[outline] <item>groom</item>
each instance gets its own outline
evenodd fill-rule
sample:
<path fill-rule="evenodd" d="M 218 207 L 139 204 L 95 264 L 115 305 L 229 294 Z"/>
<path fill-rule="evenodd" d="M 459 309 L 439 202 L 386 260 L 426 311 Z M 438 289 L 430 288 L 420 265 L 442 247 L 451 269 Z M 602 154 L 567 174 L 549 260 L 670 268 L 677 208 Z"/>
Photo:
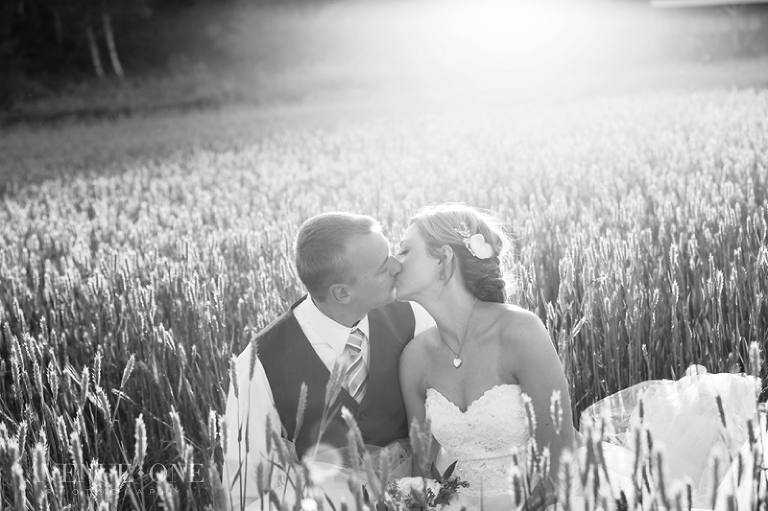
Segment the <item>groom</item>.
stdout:
<path fill-rule="evenodd" d="M 401 350 L 414 336 L 434 324 L 428 314 L 417 305 L 394 301 L 394 279 L 402 267 L 390 254 L 389 244 L 377 222 L 368 216 L 336 212 L 322 214 L 309 219 L 301 226 L 296 243 L 296 269 L 309 294 L 291 306 L 289 310 L 265 328 L 237 359 L 238 386 L 231 385 L 227 402 L 226 419 L 229 440 L 225 457 L 224 484 L 237 510 L 259 500 L 256 485 L 256 465 L 268 459 L 265 430 L 267 416 L 274 431 L 293 443 L 299 457 L 312 453 L 317 444 L 324 450 L 347 447 L 347 426 L 338 411 L 328 426 L 320 431 L 326 388 L 334 364 L 342 363 L 342 389 L 337 401 L 354 415 L 366 444 L 383 447 L 394 441 L 408 437 L 408 426 L 399 383 L 398 366 Z M 296 421 L 302 383 L 308 386 L 306 406 L 300 428 L 296 432 Z"/>

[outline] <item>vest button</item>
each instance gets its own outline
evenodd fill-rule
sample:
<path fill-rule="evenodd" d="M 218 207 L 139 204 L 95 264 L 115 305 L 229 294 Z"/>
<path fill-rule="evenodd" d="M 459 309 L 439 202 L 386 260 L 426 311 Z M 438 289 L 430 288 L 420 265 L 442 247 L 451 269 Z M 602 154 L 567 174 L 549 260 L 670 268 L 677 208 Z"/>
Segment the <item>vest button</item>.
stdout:
<path fill-rule="evenodd" d="M 360 413 L 357 418 L 358 421 L 362 421 L 369 415 L 366 413 Z"/>

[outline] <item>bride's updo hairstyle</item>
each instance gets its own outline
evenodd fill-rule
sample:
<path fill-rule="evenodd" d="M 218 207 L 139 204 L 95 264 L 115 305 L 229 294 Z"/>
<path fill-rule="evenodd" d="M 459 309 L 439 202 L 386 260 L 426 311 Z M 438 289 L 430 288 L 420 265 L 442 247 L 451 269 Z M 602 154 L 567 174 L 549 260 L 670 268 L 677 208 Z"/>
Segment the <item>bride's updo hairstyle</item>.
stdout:
<path fill-rule="evenodd" d="M 441 248 L 446 245 L 452 247 L 464 284 L 468 291 L 482 301 L 506 303 L 506 283 L 503 273 L 503 268 L 507 261 L 510 250 L 510 241 L 501 226 L 501 222 L 489 213 L 461 204 L 445 203 L 425 207 L 411 218 L 410 225 L 416 225 L 427 246 L 428 252 L 434 257 L 439 257 Z M 470 238 L 478 233 L 490 247 L 485 246 L 479 237 Z"/>

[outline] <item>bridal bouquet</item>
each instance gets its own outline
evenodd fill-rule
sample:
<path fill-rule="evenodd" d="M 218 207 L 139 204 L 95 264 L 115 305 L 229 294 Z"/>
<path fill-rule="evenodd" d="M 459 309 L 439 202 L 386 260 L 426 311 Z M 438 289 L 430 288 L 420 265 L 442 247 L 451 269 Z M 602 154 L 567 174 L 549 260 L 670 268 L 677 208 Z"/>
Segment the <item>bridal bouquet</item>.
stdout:
<path fill-rule="evenodd" d="M 412 477 L 406 477 L 390 481 L 386 489 L 388 497 L 397 505 L 397 509 L 406 509 L 412 511 L 426 511 L 433 510 L 450 503 L 457 493 L 459 488 L 468 487 L 468 483 L 451 476 L 455 467 L 455 462 L 446 469 L 445 473 L 441 475 L 432 464 L 431 469 L 432 478 Z M 390 509 L 385 505 L 376 507 L 381 511 L 395 511 Z"/>

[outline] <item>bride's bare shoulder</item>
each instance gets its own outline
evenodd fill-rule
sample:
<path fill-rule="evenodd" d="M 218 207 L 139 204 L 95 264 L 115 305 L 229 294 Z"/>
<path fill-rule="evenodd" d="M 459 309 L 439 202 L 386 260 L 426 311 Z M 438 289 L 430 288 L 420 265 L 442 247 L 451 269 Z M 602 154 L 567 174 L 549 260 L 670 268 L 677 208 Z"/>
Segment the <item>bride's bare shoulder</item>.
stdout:
<path fill-rule="evenodd" d="M 433 326 L 414 337 L 411 341 L 407 343 L 401 355 L 401 360 L 404 359 L 411 361 L 419 361 L 429 357 L 429 353 L 437 339 L 438 332 L 436 326 Z"/>
<path fill-rule="evenodd" d="M 530 311 L 514 305 L 506 304 L 500 314 L 500 324 L 503 337 L 510 342 L 517 342 L 524 341 L 529 342 L 533 339 L 549 339 L 545 326 L 539 317 L 534 313 Z"/>

